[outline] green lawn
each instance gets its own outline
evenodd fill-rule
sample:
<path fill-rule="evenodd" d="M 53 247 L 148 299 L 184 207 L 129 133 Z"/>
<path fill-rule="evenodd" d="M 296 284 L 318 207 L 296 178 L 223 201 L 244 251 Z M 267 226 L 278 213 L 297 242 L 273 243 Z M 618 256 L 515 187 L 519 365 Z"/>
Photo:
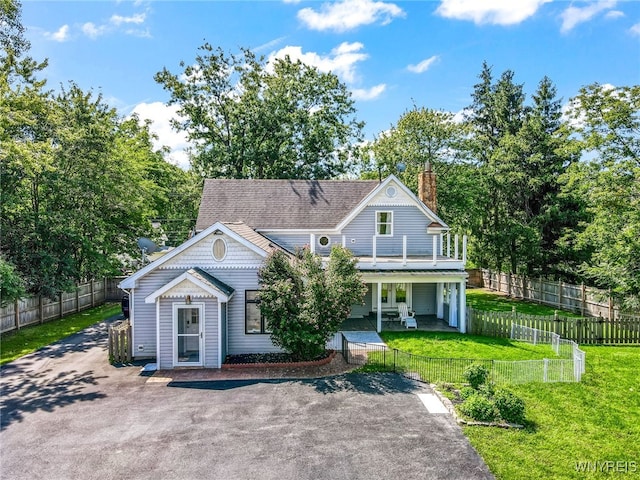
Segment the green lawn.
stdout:
<path fill-rule="evenodd" d="M 600 478 L 608 475 L 600 472 L 586 473 L 576 471 L 576 462 L 636 462 L 624 464 L 637 469 L 627 474 L 611 472 L 608 476 L 618 478 L 640 478 L 640 384 L 638 380 L 638 366 L 640 362 L 640 347 L 585 346 L 580 348 L 586 351 L 587 370 L 581 383 L 544 384 L 538 383 L 508 386 L 510 390 L 525 400 L 530 426 L 524 430 L 509 430 L 481 427 L 464 427 L 464 432 L 498 479 L 569 479 Z"/>
<path fill-rule="evenodd" d="M 525 400 L 528 424 L 525 430 L 509 430 L 493 427 L 463 426 L 464 432 L 496 477 L 501 480 L 542 479 L 640 478 L 640 384 L 639 380 L 640 347 L 580 346 L 586 353 L 586 371 L 581 383 L 531 383 L 506 387 Z M 381 335 L 390 347 L 425 356 L 436 357 L 518 360 L 547 357 L 548 347 L 522 344 L 505 339 L 437 332 L 385 332 Z M 543 315 L 553 314 L 553 309 L 535 304 L 517 301 L 481 290 L 469 290 L 467 300 L 472 307 L 484 310 L 510 310 L 514 304 L 518 312 Z M 578 471 L 578 462 L 591 462 L 588 467 L 596 472 Z M 627 473 L 615 472 L 611 464 L 621 469 L 627 469 Z M 612 469 L 607 473 L 601 470 Z M 614 464 L 604 462 L 622 462 Z"/>
<path fill-rule="evenodd" d="M 467 305 L 477 310 L 490 311 L 512 311 L 512 307 L 516 307 L 516 311 L 520 313 L 535 315 L 544 315 L 546 316 L 553 315 L 556 310 L 552 307 L 541 305 L 536 303 L 513 299 L 501 294 L 493 293 L 483 289 L 466 289 L 466 295 Z M 559 315 L 574 317 L 580 316 L 568 311 L 558 310 Z"/>
<path fill-rule="evenodd" d="M 382 332 L 380 335 L 389 347 L 417 355 L 435 358 L 456 358 L 479 359 L 508 360 L 524 360 L 548 358 L 553 358 L 555 354 L 549 345 L 532 345 L 521 342 L 512 341 L 508 339 L 462 334 L 455 332 L 435 332 L 415 331 L 413 332 Z"/>
<path fill-rule="evenodd" d="M 18 331 L 14 331 L 4 334 L 0 338 L 0 366 L 75 333 L 89 326 L 118 314 L 121 310 L 121 305 L 110 303 L 86 311 L 42 324 L 26 327 Z"/>

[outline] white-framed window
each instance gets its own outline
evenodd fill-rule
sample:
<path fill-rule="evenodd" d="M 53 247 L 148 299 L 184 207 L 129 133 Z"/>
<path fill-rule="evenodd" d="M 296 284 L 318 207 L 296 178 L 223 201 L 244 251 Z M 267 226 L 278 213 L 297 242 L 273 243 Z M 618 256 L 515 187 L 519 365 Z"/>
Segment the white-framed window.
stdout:
<path fill-rule="evenodd" d="M 376 236 L 393 236 L 393 211 L 376 211 Z"/>
<path fill-rule="evenodd" d="M 214 260 L 219 261 L 217 262 L 223 261 L 226 256 L 227 252 L 227 244 L 223 238 L 216 238 L 213 243 L 212 248 L 212 252 Z"/>
<path fill-rule="evenodd" d="M 265 319 L 261 314 L 257 290 L 245 290 L 245 334 L 268 334 L 272 332 L 268 327 Z"/>
<path fill-rule="evenodd" d="M 330 246 L 331 242 L 330 237 L 326 235 L 323 235 L 319 236 L 317 241 L 319 246 L 323 248 L 326 248 Z"/>

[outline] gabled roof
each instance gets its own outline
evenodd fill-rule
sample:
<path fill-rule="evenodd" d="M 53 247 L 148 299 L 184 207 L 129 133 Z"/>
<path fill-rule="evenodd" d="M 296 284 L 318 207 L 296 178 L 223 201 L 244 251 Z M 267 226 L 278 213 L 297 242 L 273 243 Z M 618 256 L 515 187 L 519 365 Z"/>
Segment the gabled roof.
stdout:
<path fill-rule="evenodd" d="M 255 229 L 313 229 L 332 228 L 349 213 L 381 183 L 375 180 L 256 180 L 206 179 L 196 226 L 198 232 L 217 222 L 242 222 Z"/>
<path fill-rule="evenodd" d="M 199 268 L 195 267 L 185 272 L 157 290 L 145 298 L 145 303 L 153 303 L 160 297 L 171 292 L 175 288 L 186 281 L 196 286 L 207 294 L 218 298 L 223 302 L 228 302 L 234 293 L 234 289 L 216 278 L 212 275 Z"/>
<path fill-rule="evenodd" d="M 135 288 L 137 280 L 164 264 L 186 250 L 193 245 L 204 239 L 217 230 L 222 231 L 261 256 L 265 257 L 277 247 L 270 243 L 266 238 L 247 227 L 240 224 L 229 225 L 217 222 L 205 230 L 194 236 L 179 246 L 157 260 L 147 265 L 122 281 L 117 287 L 124 289 Z"/>

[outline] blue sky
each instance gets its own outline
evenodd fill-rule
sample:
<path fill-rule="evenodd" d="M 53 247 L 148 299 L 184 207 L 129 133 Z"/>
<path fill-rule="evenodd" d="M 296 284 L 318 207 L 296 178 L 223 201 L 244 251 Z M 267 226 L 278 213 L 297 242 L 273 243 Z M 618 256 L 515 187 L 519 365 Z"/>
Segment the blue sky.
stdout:
<path fill-rule="evenodd" d="M 205 41 L 233 53 L 246 46 L 268 57 L 288 54 L 327 71 L 333 71 L 349 86 L 356 101 L 359 119 L 366 122 L 365 135 L 369 140 L 392 124 L 413 104 L 458 113 L 470 104 L 472 90 L 485 59 L 492 66 L 496 77 L 509 68 L 530 98 L 542 76 L 551 77 L 565 103 L 582 87 L 594 82 L 619 86 L 640 84 L 640 1 L 463 0 L 413 1 L 340 0 L 336 2 L 310 1 L 114 1 L 72 1 L 64 2 L 23 0 L 22 20 L 32 45 L 31 55 L 37 59 L 49 58 L 49 66 L 45 74 L 52 89 L 72 80 L 85 89 L 92 88 L 125 116 L 133 112 L 152 119 L 161 143 L 171 147 L 171 161 L 186 166 L 184 136 L 170 130 L 168 120 L 174 112 L 163 104 L 169 95 L 152 78 L 163 66 L 177 74 L 181 60 L 192 64 L 198 47 Z"/>

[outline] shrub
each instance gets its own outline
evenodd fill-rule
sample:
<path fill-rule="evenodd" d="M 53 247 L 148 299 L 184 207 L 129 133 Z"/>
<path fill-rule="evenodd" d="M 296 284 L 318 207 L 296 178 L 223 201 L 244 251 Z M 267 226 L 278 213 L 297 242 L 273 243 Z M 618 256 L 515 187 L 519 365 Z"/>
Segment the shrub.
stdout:
<path fill-rule="evenodd" d="M 466 368 L 463 374 L 465 378 L 472 388 L 477 389 L 487 381 L 489 374 L 488 369 L 482 365 L 478 364 L 473 364 Z"/>
<path fill-rule="evenodd" d="M 460 391 L 460 397 L 464 400 L 465 400 L 471 396 L 477 394 L 477 391 L 470 387 L 462 387 Z"/>
<path fill-rule="evenodd" d="M 505 390 L 498 390 L 495 395 L 495 405 L 502 419 L 508 422 L 522 424 L 525 419 L 525 404 L 522 399 L 510 392 Z"/>
<path fill-rule="evenodd" d="M 494 404 L 490 399 L 478 393 L 475 393 L 467 398 L 459 407 L 460 411 L 465 415 L 475 420 L 490 422 L 496 419 L 498 415 Z"/>

